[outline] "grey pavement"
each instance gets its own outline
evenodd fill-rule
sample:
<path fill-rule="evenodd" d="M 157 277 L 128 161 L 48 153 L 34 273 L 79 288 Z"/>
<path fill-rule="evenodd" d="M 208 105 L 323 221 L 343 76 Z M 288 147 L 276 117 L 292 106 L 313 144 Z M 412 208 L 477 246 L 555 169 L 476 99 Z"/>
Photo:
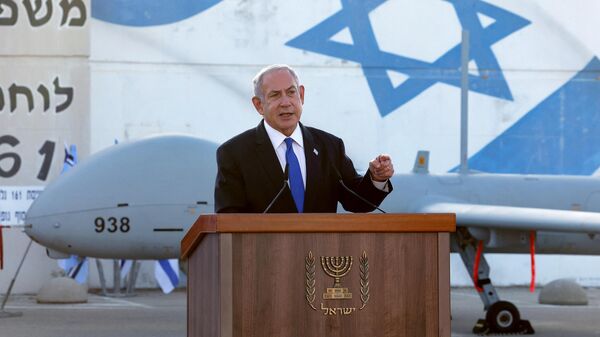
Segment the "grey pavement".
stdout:
<path fill-rule="evenodd" d="M 138 290 L 135 297 L 116 298 L 104 297 L 90 294 L 88 303 L 68 305 L 37 304 L 33 295 L 19 295 L 11 297 L 6 308 L 9 312 L 20 311 L 24 316 L 9 318 L 0 318 L 0 337 L 135 337 L 182 337 L 186 335 L 186 294 L 183 289 L 164 296 L 160 291 L 148 291 Z M 600 336 L 600 288 L 586 288 L 589 301 L 588 306 L 557 306 L 537 304 L 538 293 L 530 294 L 527 288 L 498 288 L 498 293 L 502 299 L 511 301 L 518 306 L 523 317 L 530 320 L 536 332 L 535 336 L 544 337 L 574 336 L 579 337 Z M 452 302 L 452 337 L 473 336 L 471 330 L 477 319 L 484 316 L 483 307 L 478 296 L 472 288 L 453 288 L 451 296 Z"/>
<path fill-rule="evenodd" d="M 5 309 L 8 313 L 17 311 L 23 313 L 22 317 L 0 318 L 0 337 L 155 337 L 186 337 L 186 295 L 185 290 L 178 290 L 170 294 L 166 295 L 159 291 L 143 291 L 137 290 L 137 296 L 116 298 L 106 297 L 90 294 L 87 303 L 81 304 L 37 304 L 34 295 L 18 295 L 10 298 Z"/>
<path fill-rule="evenodd" d="M 518 307 L 522 318 L 529 320 L 536 332 L 533 336 L 544 337 L 585 337 L 600 336 L 600 288 L 586 288 L 589 305 L 585 306 L 570 306 L 544 305 L 538 304 L 539 288 L 533 294 L 529 292 L 529 288 L 523 287 L 496 288 L 501 299 L 510 301 Z M 474 336 L 471 331 L 478 318 L 484 318 L 485 314 L 479 296 L 473 288 L 453 288 L 451 295 L 452 321 L 452 337 Z"/>

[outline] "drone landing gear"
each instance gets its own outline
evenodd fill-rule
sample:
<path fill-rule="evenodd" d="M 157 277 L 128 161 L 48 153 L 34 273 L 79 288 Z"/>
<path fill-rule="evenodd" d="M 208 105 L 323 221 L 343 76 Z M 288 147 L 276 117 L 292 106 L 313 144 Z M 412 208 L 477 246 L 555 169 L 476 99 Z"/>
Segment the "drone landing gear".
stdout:
<path fill-rule="evenodd" d="M 479 335 L 502 334 L 534 334 L 534 331 L 529 321 L 520 319 L 520 314 L 515 305 L 507 301 L 498 301 L 491 305 L 487 310 L 485 319 L 479 319 L 473 328 L 473 333 Z"/>
<path fill-rule="evenodd" d="M 521 319 L 520 314 L 516 306 L 510 302 L 500 300 L 489 276 L 490 269 L 483 253 L 477 251 L 477 243 L 476 239 L 472 237 L 466 228 L 458 228 L 453 243 L 455 250 L 459 252 L 462 260 L 475 284 L 486 311 L 486 315 L 485 319 L 479 319 L 473 328 L 473 333 L 478 335 L 507 334 L 534 334 L 534 330 L 529 321 Z M 478 259 L 478 264 L 474 263 Z"/>

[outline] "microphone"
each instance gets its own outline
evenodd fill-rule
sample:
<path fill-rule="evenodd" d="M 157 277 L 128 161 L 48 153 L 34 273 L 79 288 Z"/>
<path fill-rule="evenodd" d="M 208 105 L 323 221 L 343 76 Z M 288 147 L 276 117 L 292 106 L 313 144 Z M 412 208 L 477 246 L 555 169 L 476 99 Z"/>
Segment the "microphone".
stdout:
<path fill-rule="evenodd" d="M 338 181 L 342 187 L 360 200 L 373 208 L 378 210 L 382 213 L 387 213 L 379 207 L 363 197 L 345 185 L 345 184 L 340 173 L 336 167 L 331 161 L 328 157 L 327 160 L 329 164 L 333 169 L 337 177 Z"/>
<path fill-rule="evenodd" d="M 284 178 L 283 185 L 277 194 L 272 200 L 265 210 L 264 209 L 263 214 L 268 212 L 274 204 L 279 198 L 287 186 L 288 188 L 289 186 L 289 165 L 290 164 L 286 163 L 284 171 Z"/>

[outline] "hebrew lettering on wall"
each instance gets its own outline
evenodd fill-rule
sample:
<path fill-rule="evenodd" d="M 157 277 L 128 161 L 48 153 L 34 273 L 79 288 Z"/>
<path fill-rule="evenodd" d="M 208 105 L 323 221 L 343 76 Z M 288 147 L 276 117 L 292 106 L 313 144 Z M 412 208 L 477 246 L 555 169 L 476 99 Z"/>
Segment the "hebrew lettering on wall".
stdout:
<path fill-rule="evenodd" d="M 60 16 L 60 26 L 83 27 L 87 19 L 87 9 L 85 3 L 81 0 L 61 0 L 58 6 L 51 0 L 23 0 L 20 6 L 16 0 L 0 0 L 0 26 L 15 26 L 20 16 L 26 17 L 31 27 L 40 27 L 49 24 L 53 16 Z"/>
<path fill-rule="evenodd" d="M 45 113 L 49 108 L 50 104 L 50 98 L 48 89 L 43 85 L 39 85 L 37 89 L 37 90 L 43 98 L 44 110 Z M 1 107 L 0 109 L 1 111 Z"/>
<path fill-rule="evenodd" d="M 17 101 L 18 95 L 25 96 L 29 112 L 33 110 L 34 105 L 33 104 L 33 96 L 29 88 L 23 86 L 19 86 L 15 84 L 12 84 L 9 89 L 10 103 L 10 111 L 11 113 L 15 111 L 17 107 Z"/>
<path fill-rule="evenodd" d="M 57 68 L 55 60 L 47 61 L 49 64 L 31 66 L 29 62 L 22 63 L 17 60 L 3 66 L 0 63 L 0 72 L 7 74 L 5 80 L 0 82 L 0 125 L 5 126 L 0 128 L 0 186 L 42 186 L 59 174 L 64 158 L 62 143 L 77 144 L 83 154 L 88 152 L 89 136 L 89 78 L 87 74 L 88 68 L 84 62 L 79 62 L 79 66 L 70 65 L 68 70 Z"/>
<path fill-rule="evenodd" d="M 70 26 L 83 26 L 87 18 L 87 13 L 85 5 L 81 0 L 61 0 L 60 5 L 62 9 L 62 13 L 63 13 L 61 21 L 61 27 L 68 23 L 67 22 L 72 10 L 77 10 L 79 16 L 72 17 L 68 24 Z"/>
<path fill-rule="evenodd" d="M 4 112 L 7 105 L 11 114 L 15 112 L 19 106 L 26 106 L 30 114 L 36 107 L 40 107 L 44 113 L 51 109 L 51 101 L 54 100 L 55 107 L 54 112 L 58 114 L 68 109 L 72 104 L 74 97 L 75 88 L 64 85 L 61 85 L 58 75 L 53 81 L 52 90 L 51 92 L 46 85 L 41 84 L 34 89 L 14 83 L 8 87 L 8 89 L 0 87 L 0 113 Z M 9 92 L 5 99 L 4 91 Z M 54 93 L 51 96 L 50 92 Z"/>
<path fill-rule="evenodd" d="M 23 4 L 26 10 L 27 15 L 29 22 L 32 27 L 38 27 L 48 23 L 52 16 L 53 9 L 51 0 L 46 0 L 44 4 L 41 0 L 35 0 L 35 8 L 31 0 L 24 0 Z M 45 9 L 45 14 L 39 15 L 44 12 Z"/>
<path fill-rule="evenodd" d="M 0 0 L 0 26 L 11 26 L 16 24 L 18 16 L 18 9 L 16 3 L 12 0 Z"/>
<path fill-rule="evenodd" d="M 55 95 L 59 95 L 66 96 L 65 100 L 61 104 L 56 106 L 56 113 L 59 113 L 65 110 L 69 107 L 72 102 L 73 98 L 73 88 L 67 87 L 61 87 L 59 83 L 59 79 L 60 78 L 56 77 L 53 82 L 54 86 L 54 91 Z"/>

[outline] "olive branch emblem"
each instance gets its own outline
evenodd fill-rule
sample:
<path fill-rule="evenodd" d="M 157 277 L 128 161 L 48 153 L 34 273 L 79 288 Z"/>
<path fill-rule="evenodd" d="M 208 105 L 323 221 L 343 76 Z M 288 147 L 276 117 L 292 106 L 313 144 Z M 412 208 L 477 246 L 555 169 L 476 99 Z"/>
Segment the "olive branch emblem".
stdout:
<path fill-rule="evenodd" d="M 306 286 L 306 292 L 305 296 L 310 306 L 313 310 L 317 311 L 316 307 L 313 304 L 315 297 L 315 260 L 311 250 L 305 258 L 305 267 L 306 273 L 305 271 L 306 278 L 305 282 Z"/>
<path fill-rule="evenodd" d="M 359 268 L 360 270 L 360 280 L 361 288 L 360 290 L 361 294 L 360 298 L 361 298 L 362 305 L 358 310 L 362 310 L 366 305 L 370 298 L 369 289 L 369 263 L 368 258 L 364 250 L 359 260 L 360 264 Z"/>

